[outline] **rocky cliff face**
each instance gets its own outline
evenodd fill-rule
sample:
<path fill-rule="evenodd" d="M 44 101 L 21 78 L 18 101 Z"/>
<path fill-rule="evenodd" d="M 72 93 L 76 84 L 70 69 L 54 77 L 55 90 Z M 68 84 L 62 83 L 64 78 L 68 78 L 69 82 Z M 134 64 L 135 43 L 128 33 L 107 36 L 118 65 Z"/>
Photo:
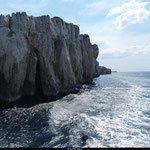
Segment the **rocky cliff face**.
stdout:
<path fill-rule="evenodd" d="M 100 66 L 99 69 L 99 74 L 102 75 L 111 74 L 112 73 L 111 69 L 109 69 L 103 66 Z"/>
<path fill-rule="evenodd" d="M 78 26 L 64 22 L 62 19 L 57 17 L 51 18 L 48 16 L 35 17 L 29 16 L 25 13 L 13 13 L 12 16 L 6 16 L 0 15 L 0 99 L 7 102 L 17 101 L 21 96 L 26 95 L 32 96 L 38 93 L 48 96 L 70 91 L 76 87 L 80 87 L 84 83 L 88 83 L 92 82 L 93 78 L 100 76 L 100 70 L 99 63 L 95 60 L 98 56 L 98 45 L 92 45 L 88 35 L 80 35 Z"/>

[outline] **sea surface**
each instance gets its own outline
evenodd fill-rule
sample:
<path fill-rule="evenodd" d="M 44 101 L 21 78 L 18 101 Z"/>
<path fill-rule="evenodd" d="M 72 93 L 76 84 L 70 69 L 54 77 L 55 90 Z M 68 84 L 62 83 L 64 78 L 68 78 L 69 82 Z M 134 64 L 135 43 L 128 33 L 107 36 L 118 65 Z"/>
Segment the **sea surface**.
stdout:
<path fill-rule="evenodd" d="M 70 94 L 61 98 L 54 102 L 47 102 L 35 105 L 27 108 L 23 107 L 17 107 L 6 109 L 0 111 L 0 147 L 46 147 L 61 148 L 80 147 L 84 148 L 89 147 L 150 147 L 150 72 L 137 72 L 133 73 L 114 73 L 111 75 L 102 76 L 94 80 L 95 84 L 89 85 L 84 85 L 82 89 L 78 93 Z"/>

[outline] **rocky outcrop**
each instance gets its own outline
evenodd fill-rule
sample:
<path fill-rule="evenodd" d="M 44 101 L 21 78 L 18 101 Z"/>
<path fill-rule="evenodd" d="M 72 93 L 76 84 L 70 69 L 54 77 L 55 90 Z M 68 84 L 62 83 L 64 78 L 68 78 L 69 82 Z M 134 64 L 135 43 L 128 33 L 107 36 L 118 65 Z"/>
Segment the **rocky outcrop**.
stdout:
<path fill-rule="evenodd" d="M 99 69 L 99 74 L 102 75 L 111 74 L 112 73 L 111 69 L 109 69 L 103 66 L 100 66 Z"/>
<path fill-rule="evenodd" d="M 49 16 L 45 16 L 37 17 L 29 16 L 25 13 L 14 13 L 10 16 L 8 15 L 6 16 L 0 15 L 0 99 L 7 102 L 17 101 L 21 96 L 26 95 L 32 96 L 38 93 L 48 96 L 70 91 L 76 87 L 80 87 L 84 83 L 91 83 L 94 78 L 100 75 L 99 63 L 95 60 L 98 56 L 98 46 L 94 44 L 94 45 L 91 44 L 90 39 L 88 35 L 80 35 L 78 26 L 64 22 L 62 19 L 57 17 L 51 18 Z"/>

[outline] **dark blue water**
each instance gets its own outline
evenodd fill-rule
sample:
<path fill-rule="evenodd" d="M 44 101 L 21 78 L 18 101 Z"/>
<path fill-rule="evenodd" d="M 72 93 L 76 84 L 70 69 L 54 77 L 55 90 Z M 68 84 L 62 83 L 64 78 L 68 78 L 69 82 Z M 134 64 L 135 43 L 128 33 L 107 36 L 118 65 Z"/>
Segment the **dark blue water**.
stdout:
<path fill-rule="evenodd" d="M 90 86 L 84 85 L 78 94 L 70 94 L 55 102 L 41 104 L 28 108 L 12 108 L 0 111 L 0 147 L 150 147 L 150 72 L 141 72 L 139 73 L 114 73 L 111 75 L 102 76 L 94 81 L 96 85 Z"/>

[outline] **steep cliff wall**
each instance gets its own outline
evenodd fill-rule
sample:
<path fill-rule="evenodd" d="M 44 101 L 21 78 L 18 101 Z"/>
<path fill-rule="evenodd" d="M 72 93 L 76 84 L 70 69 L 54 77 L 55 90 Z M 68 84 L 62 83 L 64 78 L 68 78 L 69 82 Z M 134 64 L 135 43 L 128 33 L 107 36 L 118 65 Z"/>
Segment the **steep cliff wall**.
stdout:
<path fill-rule="evenodd" d="M 102 75 L 111 74 L 112 73 L 111 69 L 109 69 L 103 66 L 100 66 L 99 69 L 99 74 Z"/>
<path fill-rule="evenodd" d="M 54 95 L 61 93 L 70 91 L 76 87 L 80 87 L 84 83 L 88 83 L 92 82 L 93 78 L 100 76 L 100 70 L 99 63 L 95 60 L 98 56 L 98 45 L 92 45 L 88 35 L 80 35 L 78 26 L 64 22 L 62 19 L 57 17 L 51 18 L 49 16 L 45 16 L 37 17 L 29 16 L 25 13 L 14 13 L 10 16 L 6 16 L 0 15 L 0 99 L 7 102 L 17 101 L 21 96 L 26 95 L 32 96 L 39 92 L 47 96 Z"/>

